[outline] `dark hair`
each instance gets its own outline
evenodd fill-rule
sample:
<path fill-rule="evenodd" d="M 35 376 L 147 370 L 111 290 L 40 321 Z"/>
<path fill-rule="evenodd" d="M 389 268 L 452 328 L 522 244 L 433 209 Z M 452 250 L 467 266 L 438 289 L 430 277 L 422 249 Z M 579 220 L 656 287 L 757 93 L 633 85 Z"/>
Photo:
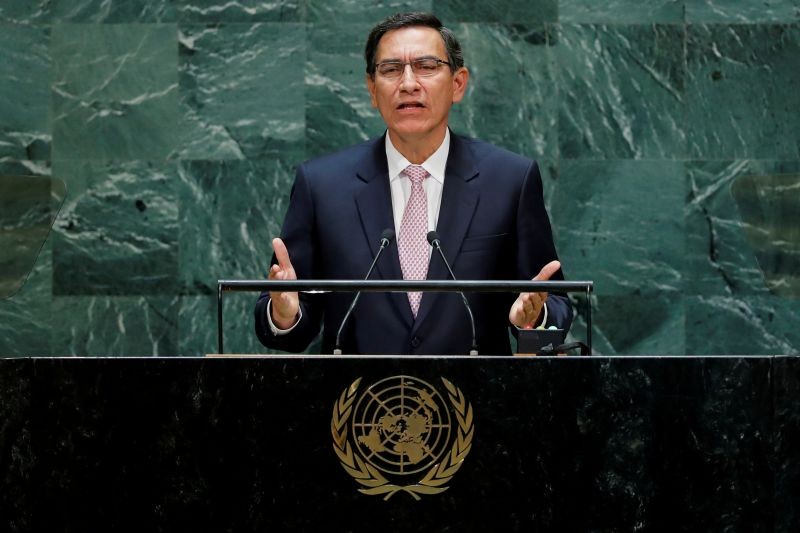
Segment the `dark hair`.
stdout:
<path fill-rule="evenodd" d="M 446 49 L 451 71 L 454 72 L 464 65 L 463 55 L 460 43 L 452 31 L 445 27 L 437 17 L 432 14 L 423 12 L 409 12 L 405 13 L 398 13 L 387 18 L 380 22 L 371 30 L 367 40 L 365 49 L 366 71 L 370 76 L 374 77 L 376 67 L 375 62 L 375 57 L 378 45 L 382 37 L 389 31 L 409 27 L 420 26 L 433 28 L 439 32 L 444 42 Z"/>

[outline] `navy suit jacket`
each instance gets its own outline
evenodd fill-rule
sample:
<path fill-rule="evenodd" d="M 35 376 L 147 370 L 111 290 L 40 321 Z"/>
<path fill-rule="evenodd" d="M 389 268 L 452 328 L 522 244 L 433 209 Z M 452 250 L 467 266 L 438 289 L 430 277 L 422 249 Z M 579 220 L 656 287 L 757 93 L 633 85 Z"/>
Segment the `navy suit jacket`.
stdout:
<path fill-rule="evenodd" d="M 483 142 L 452 134 L 437 228 L 443 250 L 459 280 L 530 279 L 546 264 L 557 257 L 543 200 L 542 183 L 536 162 Z M 339 152 L 303 163 L 298 169 L 281 235 L 299 279 L 363 279 L 378 248 L 382 230 L 394 227 L 384 136 Z M 464 305 L 457 293 L 424 293 L 416 321 L 405 293 L 363 293 L 341 339 L 344 354 L 469 354 L 471 330 Z M 305 350 L 323 324 L 322 353 L 332 353 L 338 328 L 354 294 L 300 295 L 302 320 L 289 334 L 273 336 L 266 319 L 268 293 L 262 294 L 255 308 L 256 333 L 266 347 L 295 352 Z M 467 295 L 475 316 L 478 346 L 481 354 L 510 354 L 508 311 L 518 294 L 475 293 Z M 381 255 L 371 279 L 403 279 L 395 241 Z M 548 325 L 570 328 L 572 309 L 565 296 L 551 294 L 548 299 Z M 427 279 L 450 279 L 441 257 L 433 253 Z M 552 279 L 563 279 L 560 270 Z"/>

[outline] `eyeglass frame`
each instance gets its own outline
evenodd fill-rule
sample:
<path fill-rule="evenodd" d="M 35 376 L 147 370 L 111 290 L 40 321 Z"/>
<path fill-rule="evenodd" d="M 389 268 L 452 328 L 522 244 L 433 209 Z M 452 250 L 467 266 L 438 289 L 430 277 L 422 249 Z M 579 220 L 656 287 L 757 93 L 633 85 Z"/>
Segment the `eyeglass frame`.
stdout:
<path fill-rule="evenodd" d="M 374 72 L 382 78 L 392 81 L 396 81 L 402 79 L 406 66 L 410 65 L 412 69 L 412 73 L 417 77 L 427 78 L 436 75 L 439 71 L 438 67 L 442 65 L 446 65 L 452 69 L 452 65 L 450 62 L 431 56 L 426 56 L 424 57 L 416 58 L 410 61 L 405 62 L 397 60 L 389 60 L 380 62 L 374 64 Z M 414 69 L 413 63 L 421 61 L 435 61 L 437 64 L 437 70 L 429 74 L 418 74 Z M 379 69 L 381 66 L 387 64 L 399 66 L 403 67 L 396 79 L 380 73 Z"/>

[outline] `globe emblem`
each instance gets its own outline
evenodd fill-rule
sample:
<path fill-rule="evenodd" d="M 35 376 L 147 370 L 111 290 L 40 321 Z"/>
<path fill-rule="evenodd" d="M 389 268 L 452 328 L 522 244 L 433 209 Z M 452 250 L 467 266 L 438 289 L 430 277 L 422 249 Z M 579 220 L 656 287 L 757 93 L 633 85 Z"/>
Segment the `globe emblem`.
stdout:
<path fill-rule="evenodd" d="M 355 446 L 365 460 L 378 469 L 389 474 L 402 475 L 418 473 L 437 462 L 450 445 L 451 423 L 448 405 L 436 389 L 428 383 L 413 377 L 400 375 L 379 381 L 366 390 L 358 401 L 353 412 L 352 433 Z"/>

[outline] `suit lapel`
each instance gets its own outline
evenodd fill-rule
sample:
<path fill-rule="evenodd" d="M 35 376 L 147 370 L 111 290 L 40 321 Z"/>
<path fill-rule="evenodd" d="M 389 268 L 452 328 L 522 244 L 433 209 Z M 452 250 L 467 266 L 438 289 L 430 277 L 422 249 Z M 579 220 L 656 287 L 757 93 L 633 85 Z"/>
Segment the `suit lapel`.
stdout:
<path fill-rule="evenodd" d="M 464 143 L 459 137 L 451 133 L 451 142 L 445 174 L 445 178 L 437 226 L 442 248 L 450 264 L 454 265 L 457 256 L 478 204 L 479 196 L 475 189 L 469 186 L 468 182 L 479 175 L 471 155 Z M 423 295 L 417 317 L 412 330 L 412 335 L 427 317 L 442 293 L 429 292 Z M 442 280 L 451 279 L 448 271 L 438 252 L 433 250 L 427 276 L 428 280 Z"/>
<path fill-rule="evenodd" d="M 359 178 L 365 182 L 365 186 L 357 194 L 355 199 L 367 245 L 374 255 L 383 230 L 389 228 L 395 229 L 384 141 L 385 137 L 381 137 L 374 144 L 369 156 L 365 158 L 357 172 Z M 389 245 L 376 265 L 376 272 L 372 275 L 373 279 L 403 279 L 396 242 L 396 237 L 394 242 Z M 407 297 L 404 293 L 389 293 L 388 296 L 409 326 L 414 322 Z"/>

